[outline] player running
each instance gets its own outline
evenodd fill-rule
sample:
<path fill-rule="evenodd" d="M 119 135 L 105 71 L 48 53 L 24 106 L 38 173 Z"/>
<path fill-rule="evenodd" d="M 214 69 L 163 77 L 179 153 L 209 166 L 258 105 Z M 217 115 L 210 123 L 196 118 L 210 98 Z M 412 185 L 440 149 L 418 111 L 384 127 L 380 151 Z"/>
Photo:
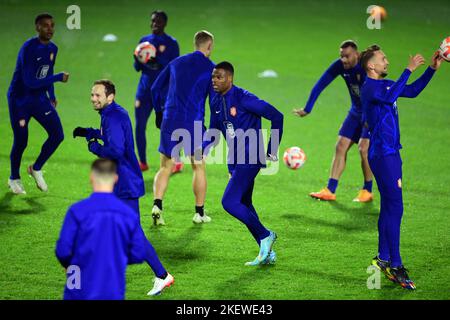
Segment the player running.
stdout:
<path fill-rule="evenodd" d="M 135 119 L 136 125 L 135 129 L 136 141 L 138 152 L 140 169 L 144 171 L 148 170 L 146 151 L 147 142 L 146 137 L 146 131 L 147 123 L 153 109 L 151 90 L 152 85 L 161 72 L 171 61 L 179 56 L 179 47 L 176 39 L 166 34 L 165 30 L 168 20 L 168 16 L 164 11 L 156 10 L 151 13 L 151 26 L 152 34 L 145 36 L 140 39 L 139 43 L 148 42 L 152 44 L 156 50 L 156 57 L 151 59 L 145 64 L 139 62 L 135 55 L 134 67 L 137 72 L 141 72 L 141 76 L 139 82 L 136 94 L 135 105 Z M 183 163 L 178 161 L 174 167 L 174 173 L 182 170 Z M 161 90 L 166 90 L 166 87 Z"/>
<path fill-rule="evenodd" d="M 85 137 L 88 142 L 88 147 L 89 151 L 99 157 L 114 160 L 117 164 L 117 168 L 118 180 L 114 187 L 114 194 L 128 206 L 138 215 L 140 214 L 139 203 L 139 198 L 143 196 L 145 192 L 143 177 L 134 150 L 134 143 L 131 122 L 128 113 L 125 109 L 114 101 L 116 92 L 115 85 L 109 80 L 104 79 L 95 81 L 91 93 L 91 100 L 94 110 L 99 112 L 101 119 L 101 129 L 85 128 L 77 127 L 73 132 L 73 137 Z M 156 276 L 153 289 L 147 294 L 152 295 L 157 294 L 173 283 L 173 278 L 165 269 L 161 263 L 152 245 L 147 241 L 145 260 L 153 270 Z"/>
<path fill-rule="evenodd" d="M 340 46 L 340 59 L 336 60 L 325 72 L 313 88 L 305 108 L 301 109 L 294 109 L 294 114 L 304 117 L 310 114 L 317 99 L 322 91 L 339 75 L 343 78 L 348 88 L 352 104 L 347 116 L 340 129 L 334 157 L 332 163 L 331 171 L 327 186 L 318 192 L 309 193 L 311 197 L 322 200 L 331 201 L 336 200 L 336 191 L 340 177 L 345 169 L 347 154 L 353 144 L 358 144 L 359 151 L 361 158 L 361 164 L 364 177 L 364 184 L 357 196 L 353 201 L 358 202 L 369 202 L 373 200 L 372 189 L 372 182 L 373 178 L 367 158 L 367 153 L 369 145 L 369 136 L 367 130 L 363 125 L 360 95 L 360 89 L 366 77 L 365 73 L 359 62 L 360 54 L 357 49 L 357 44 L 352 40 L 346 40 Z"/>
<path fill-rule="evenodd" d="M 206 183 L 205 163 L 201 154 L 202 141 L 201 136 L 197 144 L 194 133 L 195 124 L 200 126 L 200 135 L 204 129 L 204 106 L 211 87 L 211 73 L 214 67 L 213 63 L 209 58 L 213 49 L 214 39 L 212 34 L 206 31 L 198 31 L 194 37 L 195 52 L 180 57 L 171 62 L 158 77 L 152 87 L 152 93 L 155 112 L 163 113 L 163 117 L 156 117 L 161 121 L 157 125 L 161 130 L 159 150 L 160 154 L 160 168 L 154 179 L 154 205 L 152 209 L 152 214 L 154 225 L 164 225 L 162 201 L 167 188 L 171 172 L 175 161 L 178 157 L 180 144 L 184 150 L 185 155 L 190 157 L 193 170 L 193 189 L 195 197 L 195 213 L 193 219 L 194 223 L 208 223 L 212 219 L 204 213 L 204 204 L 206 193 Z M 186 139 L 179 135 L 180 130 L 185 132 L 191 136 Z M 162 96 L 162 90 L 168 86 L 167 96 Z"/>
<path fill-rule="evenodd" d="M 13 130 L 14 140 L 10 156 L 11 175 L 8 181 L 9 187 L 14 194 L 25 194 L 26 192 L 21 181 L 20 172 L 21 159 L 27 145 L 29 119 L 34 118 L 46 130 L 48 137 L 42 146 L 41 151 L 34 163 L 27 168 L 27 172 L 34 178 L 37 186 L 42 192 L 48 192 L 48 187 L 43 176 L 42 168 L 64 139 L 62 124 L 56 110 L 57 102 L 54 89 L 54 82 L 68 82 L 69 73 L 64 72 L 54 75 L 54 67 L 58 50 L 57 46 L 51 41 L 56 27 L 53 18 L 49 13 L 38 14 L 35 20 L 35 25 L 38 36 L 27 40 L 20 49 L 13 77 L 7 94 L 11 125 Z"/>
<path fill-rule="evenodd" d="M 403 212 L 402 187 L 402 162 L 399 151 L 402 147 L 400 143 L 400 135 L 397 105 L 397 98 L 402 97 L 414 98 L 419 95 L 431 79 L 443 60 L 436 51 L 432 58 L 430 66 L 426 70 L 423 75 L 411 84 L 407 85 L 408 78 L 420 65 L 424 64 L 424 58 L 420 55 L 412 56 L 407 67 L 396 82 L 384 79 L 387 75 L 389 63 L 384 53 L 379 46 L 373 45 L 363 52 L 361 58 L 361 64 L 367 72 L 367 78 L 361 89 L 361 98 L 364 115 L 370 132 L 371 140 L 368 156 L 369 162 L 377 183 L 380 194 L 381 205 L 378 226 L 379 241 L 378 246 L 378 255 L 373 259 L 372 264 L 379 268 L 391 281 L 398 283 L 403 287 L 409 289 L 416 289 L 415 285 L 408 275 L 407 269 L 403 265 L 400 253 L 400 229 Z"/>
<path fill-rule="evenodd" d="M 252 266 L 263 264 L 274 263 L 276 259 L 276 253 L 271 249 L 277 237 L 275 232 L 268 230 L 261 222 L 252 203 L 252 197 L 255 179 L 261 168 L 266 166 L 266 158 L 272 161 L 277 161 L 277 149 L 282 136 L 283 124 L 283 114 L 271 105 L 245 90 L 233 85 L 234 68 L 229 62 L 220 62 L 214 69 L 212 75 L 213 88 L 216 93 L 210 100 L 210 128 L 207 134 L 211 134 L 212 129 L 220 130 L 227 142 L 229 148 L 228 167 L 231 177 L 225 190 L 222 200 L 222 204 L 225 210 L 247 226 L 260 248 L 258 256 L 251 262 L 245 264 Z M 271 121 L 271 134 L 267 153 L 264 152 L 264 143 L 261 132 L 261 118 L 265 118 Z M 247 138 L 246 134 L 254 132 L 255 141 Z M 220 133 L 215 139 L 214 144 L 218 143 Z M 276 146 L 276 149 L 272 149 L 272 145 Z"/>

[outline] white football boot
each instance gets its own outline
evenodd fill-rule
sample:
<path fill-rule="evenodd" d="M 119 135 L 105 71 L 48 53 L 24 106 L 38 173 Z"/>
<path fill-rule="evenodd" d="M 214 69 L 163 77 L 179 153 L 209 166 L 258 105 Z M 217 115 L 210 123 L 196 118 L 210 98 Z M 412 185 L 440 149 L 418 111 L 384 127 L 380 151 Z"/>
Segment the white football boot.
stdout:
<path fill-rule="evenodd" d="M 162 292 L 164 288 L 169 287 L 174 283 L 174 279 L 172 275 L 169 274 L 165 277 L 167 278 L 162 279 L 157 277 L 155 277 L 154 281 L 154 285 L 152 289 L 146 294 L 151 296 L 158 295 Z"/>
<path fill-rule="evenodd" d="M 212 222 L 211 221 L 212 219 L 208 216 L 205 213 L 202 217 L 199 213 L 195 213 L 194 217 L 193 218 L 193 222 L 197 224 L 206 223 Z"/>
<path fill-rule="evenodd" d="M 165 223 L 162 214 L 162 210 L 159 209 L 158 206 L 154 205 L 152 209 L 152 213 L 153 223 L 155 226 L 161 225 L 165 225 Z"/>
<path fill-rule="evenodd" d="M 26 192 L 20 179 L 9 179 L 8 181 L 8 185 L 11 190 L 14 194 L 26 194 Z"/>
<path fill-rule="evenodd" d="M 42 170 L 33 170 L 32 166 L 30 165 L 27 170 L 28 174 L 33 177 L 36 183 L 36 185 L 41 191 L 46 192 L 48 191 L 48 187 L 44 179 L 43 175 Z"/>

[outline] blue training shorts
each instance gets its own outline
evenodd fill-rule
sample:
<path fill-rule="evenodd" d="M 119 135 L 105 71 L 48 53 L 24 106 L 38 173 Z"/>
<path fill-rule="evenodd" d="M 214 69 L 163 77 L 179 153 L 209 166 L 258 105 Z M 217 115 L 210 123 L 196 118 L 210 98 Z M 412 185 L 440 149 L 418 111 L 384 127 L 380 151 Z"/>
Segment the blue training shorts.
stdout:
<path fill-rule="evenodd" d="M 369 139 L 369 135 L 368 128 L 364 126 L 363 121 L 362 123 L 361 117 L 349 112 L 342 125 L 339 131 L 339 135 L 347 138 L 351 140 L 355 143 L 358 143 L 360 139 Z"/>
<path fill-rule="evenodd" d="M 168 120 L 163 120 L 163 123 L 161 127 L 160 142 L 159 146 L 158 151 L 168 157 L 173 158 L 179 158 L 179 155 L 182 149 L 186 156 L 195 156 L 195 160 L 202 160 L 202 140 L 204 131 L 203 129 L 197 138 L 194 134 L 194 130 L 187 129 L 182 127 L 178 128 L 170 128 L 170 126 L 165 126 L 164 122 Z"/>

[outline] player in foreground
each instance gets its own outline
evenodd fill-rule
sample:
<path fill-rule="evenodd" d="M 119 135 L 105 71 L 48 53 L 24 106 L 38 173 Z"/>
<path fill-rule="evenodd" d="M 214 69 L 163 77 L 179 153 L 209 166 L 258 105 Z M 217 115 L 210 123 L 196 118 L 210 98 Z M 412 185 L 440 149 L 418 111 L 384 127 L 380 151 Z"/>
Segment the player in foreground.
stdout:
<path fill-rule="evenodd" d="M 283 127 L 283 114 L 266 102 L 247 91 L 233 85 L 234 68 L 229 62 L 220 62 L 214 69 L 212 75 L 213 88 L 216 93 L 210 100 L 210 128 L 207 135 L 214 135 L 213 129 L 220 131 L 215 135 L 214 144 L 218 143 L 221 132 L 225 138 L 229 148 L 228 167 L 231 177 L 225 190 L 222 200 L 222 204 L 225 210 L 245 224 L 255 239 L 260 248 L 258 256 L 251 262 L 245 263 L 252 266 L 263 264 L 274 263 L 276 259 L 276 253 L 271 249 L 277 237 L 275 232 L 268 230 L 261 222 L 252 203 L 252 196 L 255 179 L 261 168 L 266 166 L 266 154 L 268 160 L 277 161 L 278 146 L 281 139 Z M 261 118 L 265 118 L 271 121 L 271 134 L 267 153 L 264 152 L 264 143 L 261 132 Z"/>
<path fill-rule="evenodd" d="M 139 82 L 136 95 L 135 106 L 135 117 L 136 125 L 135 129 L 136 139 L 136 143 L 138 151 L 140 169 L 145 172 L 149 168 L 147 163 L 146 150 L 147 143 L 146 138 L 146 131 L 147 123 L 153 109 L 151 90 L 152 85 L 157 77 L 161 72 L 171 61 L 179 56 L 179 47 L 176 39 L 166 34 L 165 29 L 168 19 L 167 14 L 163 11 L 157 10 L 151 13 L 151 26 L 152 34 L 145 36 L 140 39 L 139 43 L 148 42 L 152 44 L 156 50 L 156 57 L 151 59 L 145 64 L 139 62 L 135 55 L 134 67 L 137 72 L 141 71 L 141 76 Z M 182 170 L 183 162 L 177 162 L 174 167 L 174 173 Z M 161 89 L 166 91 L 166 88 Z"/>
<path fill-rule="evenodd" d="M 43 177 L 42 168 L 64 139 L 62 124 L 56 110 L 57 102 L 54 90 L 54 82 L 68 82 L 69 73 L 64 72 L 54 75 L 54 67 L 58 49 L 51 40 L 54 34 L 55 24 L 52 16 L 46 12 L 35 17 L 35 25 L 38 36 L 27 40 L 20 49 L 13 77 L 7 94 L 11 125 L 13 130 L 14 140 L 10 156 L 11 174 L 7 184 L 14 194 L 25 194 L 26 192 L 21 181 L 20 168 L 22 157 L 28 142 L 28 130 L 29 120 L 33 117 L 46 130 L 48 137 L 42 146 L 41 151 L 34 163 L 27 168 L 27 172 L 33 177 L 38 188 L 42 191 L 48 191 L 48 187 Z"/>
<path fill-rule="evenodd" d="M 118 179 L 115 162 L 105 159 L 96 159 L 91 166 L 90 182 L 93 188 L 93 192 L 90 197 L 74 204 L 68 209 L 56 248 L 56 255 L 62 266 L 66 269 L 72 266 L 78 268 L 79 276 L 78 282 L 68 279 L 64 292 L 64 300 L 108 300 L 125 299 L 126 268 L 128 264 L 142 263 L 147 255 L 148 242 L 140 225 L 139 217 L 133 210 L 113 194 L 114 185 Z M 68 278 L 74 274 L 69 269 Z"/>
<path fill-rule="evenodd" d="M 379 241 L 378 246 L 378 255 L 373 259 L 372 264 L 379 268 L 391 281 L 398 283 L 403 287 L 409 289 L 416 289 L 415 285 L 409 277 L 407 270 L 404 266 L 400 254 L 400 230 L 403 211 L 402 188 L 402 161 L 399 150 L 401 149 L 399 123 L 397 105 L 397 98 L 402 97 L 414 98 L 425 88 L 441 64 L 442 59 L 437 52 L 433 55 L 430 66 L 426 70 L 423 75 L 411 84 L 407 85 L 408 78 L 420 65 L 424 64 L 424 58 L 420 55 L 412 56 L 407 67 L 396 82 L 384 79 L 387 75 L 389 63 L 384 53 L 379 46 L 373 45 L 363 52 L 361 58 L 361 64 L 367 72 L 367 78 L 361 90 L 361 97 L 364 115 L 371 135 L 371 141 L 368 155 L 370 166 L 376 179 L 380 195 L 381 206 L 378 224 Z"/>
<path fill-rule="evenodd" d="M 365 73 L 359 62 L 360 53 L 358 52 L 357 45 L 353 40 L 346 40 L 340 46 L 340 59 L 336 60 L 324 73 L 314 87 L 307 102 L 306 107 L 302 109 L 294 109 L 294 113 L 300 117 L 304 117 L 310 114 L 317 99 L 322 91 L 338 76 L 342 76 L 348 88 L 352 104 L 347 116 L 340 129 L 334 157 L 332 163 L 330 176 L 327 187 L 318 192 L 314 192 L 310 194 L 311 197 L 322 200 L 331 201 L 336 200 L 336 191 L 340 177 L 345 169 L 347 154 L 353 144 L 358 144 L 361 159 L 361 163 L 364 179 L 364 184 L 357 196 L 353 201 L 360 202 L 369 202 L 373 200 L 372 191 L 372 183 L 373 177 L 368 163 L 367 154 L 369 143 L 369 137 L 367 129 L 363 125 L 360 95 L 360 89 L 365 79 Z"/>
<path fill-rule="evenodd" d="M 159 150 L 160 154 L 160 168 L 154 179 L 154 205 L 152 211 L 153 220 L 155 225 L 165 225 L 162 201 L 168 185 L 175 159 L 179 157 L 180 145 L 184 150 L 185 155 L 190 157 L 193 170 L 193 189 L 195 197 L 195 213 L 193 219 L 194 223 L 208 223 L 212 219 L 204 213 L 204 204 L 207 185 L 205 167 L 205 163 L 202 157 L 202 138 L 194 140 L 194 130 L 196 123 L 200 128 L 200 135 L 204 129 L 204 104 L 211 87 L 211 73 L 214 67 L 213 63 L 209 58 L 213 49 L 214 39 L 212 34 L 207 31 L 198 31 L 194 37 L 195 52 L 180 57 L 171 62 L 158 77 L 152 87 L 152 93 L 155 112 L 163 112 L 161 123 L 156 123 L 161 130 Z M 167 97 L 161 96 L 162 89 L 168 85 Z M 180 130 L 187 133 L 189 137 L 179 135 Z M 198 145 L 195 140 L 199 140 Z"/>
<path fill-rule="evenodd" d="M 109 80 L 100 80 L 95 81 L 91 93 L 91 101 L 94 109 L 100 113 L 101 119 L 101 130 L 98 129 L 77 127 L 73 132 L 73 136 L 85 137 L 88 142 L 89 151 L 101 158 L 105 158 L 115 161 L 118 166 L 118 180 L 114 188 L 114 194 L 133 210 L 138 217 L 140 215 L 139 204 L 139 198 L 143 196 L 145 192 L 143 177 L 134 150 L 134 143 L 131 122 L 127 111 L 114 101 L 116 92 L 115 85 Z M 166 272 L 151 244 L 147 242 L 146 252 L 147 252 L 145 259 L 156 275 L 155 286 L 149 293 L 151 295 L 157 293 L 173 282 L 173 277 Z M 98 142 L 98 140 L 102 141 L 103 145 Z"/>

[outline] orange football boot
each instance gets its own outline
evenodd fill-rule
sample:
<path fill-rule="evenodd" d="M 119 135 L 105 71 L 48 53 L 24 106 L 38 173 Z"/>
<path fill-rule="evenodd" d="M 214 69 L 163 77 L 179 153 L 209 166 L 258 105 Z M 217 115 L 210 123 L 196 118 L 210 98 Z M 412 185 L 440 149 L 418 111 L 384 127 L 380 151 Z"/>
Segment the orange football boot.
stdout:
<path fill-rule="evenodd" d="M 372 193 L 365 189 L 361 189 L 359 192 L 357 197 L 353 199 L 353 202 L 360 202 L 364 203 L 373 201 L 373 193 Z"/>
<path fill-rule="evenodd" d="M 336 195 L 330 191 L 327 187 L 326 187 L 321 190 L 322 191 L 309 193 L 311 197 L 319 200 L 330 201 L 335 201 L 336 199 Z"/>

